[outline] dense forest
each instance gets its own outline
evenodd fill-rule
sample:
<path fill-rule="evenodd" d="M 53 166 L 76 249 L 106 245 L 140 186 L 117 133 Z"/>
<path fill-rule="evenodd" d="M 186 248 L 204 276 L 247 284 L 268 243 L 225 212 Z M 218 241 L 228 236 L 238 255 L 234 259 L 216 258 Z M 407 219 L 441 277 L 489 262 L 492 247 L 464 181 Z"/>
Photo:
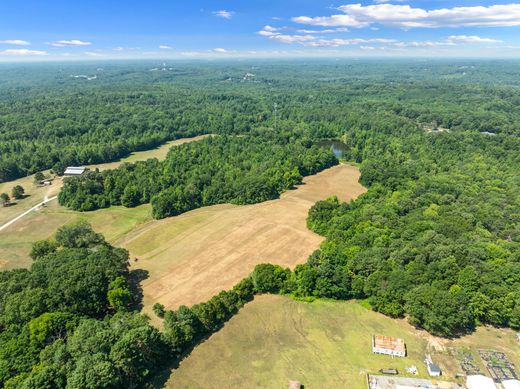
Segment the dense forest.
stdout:
<path fill-rule="evenodd" d="M 300 183 L 303 176 L 312 174 L 339 163 L 331 151 L 313 145 L 311 141 L 293 141 L 288 137 L 264 132 L 253 136 L 232 137 L 226 136 L 218 136 L 171 149 L 165 161 L 161 162 L 155 159 L 133 164 L 125 164 L 119 168 L 102 172 L 91 172 L 80 177 L 67 178 L 59 195 L 59 203 L 76 210 L 85 211 L 116 205 L 132 207 L 145 203 L 151 202 L 155 219 L 173 216 L 198 207 L 222 203 L 249 204 L 276 198 L 282 193 Z"/>
<path fill-rule="evenodd" d="M 52 167 L 59 174 L 69 165 L 91 164 L 115 160 L 137 150 L 149 149 L 172 139 L 202 134 L 245 134 L 258 127 L 272 127 L 277 121 L 281 129 L 303 129 L 318 137 L 328 137 L 351 128 L 365 128 L 377 120 L 382 130 L 397 121 L 410 126 L 426 124 L 450 129 L 512 134 L 517 131 L 520 121 L 518 87 L 517 63 L 513 61 L 469 61 L 428 63 L 424 61 L 359 62 L 345 60 L 341 61 L 310 61 L 291 63 L 265 61 L 256 63 L 216 63 L 212 64 L 176 62 L 163 68 L 149 62 L 72 64 L 15 67 L 0 65 L 0 183 Z M 255 73 L 254 78 L 244 80 L 244 73 Z"/>

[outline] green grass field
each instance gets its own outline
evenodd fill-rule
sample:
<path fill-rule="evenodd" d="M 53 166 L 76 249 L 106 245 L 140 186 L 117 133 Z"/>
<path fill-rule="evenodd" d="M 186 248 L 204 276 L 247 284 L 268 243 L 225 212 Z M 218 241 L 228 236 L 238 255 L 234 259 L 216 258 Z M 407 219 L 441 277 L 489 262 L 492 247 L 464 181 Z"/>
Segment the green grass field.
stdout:
<path fill-rule="evenodd" d="M 419 377 L 428 378 L 423 359 L 427 351 L 446 373 L 444 379 L 453 380 L 458 367 L 457 359 L 449 354 L 451 349 L 469 348 L 478 360 L 477 348 L 495 348 L 503 351 L 519 367 L 519 348 L 514 331 L 482 328 L 472 335 L 451 341 L 431 337 L 425 332 L 416 330 L 404 320 L 394 320 L 367 309 L 355 302 L 318 301 L 311 303 L 299 302 L 282 296 L 260 296 L 246 306 L 220 330 L 199 346 L 172 372 L 165 388 L 285 388 L 290 379 L 298 380 L 308 388 L 347 388 L 351 389 L 366 388 L 366 374 L 384 368 L 396 368 L 403 374 L 407 366 L 416 365 L 419 370 Z M 409 357 L 401 358 L 371 354 L 371 337 L 372 333 L 404 338 Z"/>

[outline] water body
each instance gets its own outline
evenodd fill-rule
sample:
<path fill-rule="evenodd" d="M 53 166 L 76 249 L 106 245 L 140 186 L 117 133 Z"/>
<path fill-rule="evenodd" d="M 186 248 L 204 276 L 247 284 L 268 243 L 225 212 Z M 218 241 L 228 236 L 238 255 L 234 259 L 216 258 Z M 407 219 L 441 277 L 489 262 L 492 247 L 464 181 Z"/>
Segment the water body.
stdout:
<path fill-rule="evenodd" d="M 338 140 L 322 140 L 315 143 L 319 146 L 331 149 L 337 158 L 341 158 L 345 155 L 348 150 L 348 146 L 344 143 Z"/>

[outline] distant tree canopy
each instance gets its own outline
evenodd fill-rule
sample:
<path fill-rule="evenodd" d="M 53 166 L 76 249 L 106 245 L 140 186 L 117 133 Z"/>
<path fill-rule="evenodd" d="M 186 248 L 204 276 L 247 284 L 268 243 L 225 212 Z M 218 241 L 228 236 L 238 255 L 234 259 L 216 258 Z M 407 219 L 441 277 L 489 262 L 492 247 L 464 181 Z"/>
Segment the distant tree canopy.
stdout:
<path fill-rule="evenodd" d="M 155 159 L 133 164 L 124 164 L 118 169 L 101 172 L 91 172 L 80 177 L 67 178 L 59 195 L 59 203 L 76 210 L 86 211 L 116 205 L 132 207 L 145 203 L 151 202 L 155 219 L 176 215 L 201 206 L 224 203 L 249 204 L 276 198 L 282 193 L 300 183 L 303 177 L 339 163 L 332 152 L 315 146 L 310 142 L 296 140 L 276 134 L 264 132 L 262 136 L 256 135 L 238 137 L 222 136 L 215 137 L 172 148 L 165 161 L 160 162 Z"/>
<path fill-rule="evenodd" d="M 376 126 L 380 132 L 394 131 L 398 122 L 400 127 L 415 128 L 420 124 L 432 129 L 439 128 L 508 134 L 518 132 L 520 116 L 517 88 L 519 76 L 517 63 L 502 61 L 460 61 L 429 63 L 409 61 L 377 62 L 344 60 L 285 63 L 268 62 L 212 64 L 175 64 L 163 71 L 152 71 L 156 63 L 108 64 L 100 69 L 97 64 L 45 65 L 28 66 L 23 69 L 3 65 L 0 75 L 0 183 L 50 168 L 59 174 L 69 165 L 93 164 L 115 160 L 135 151 L 153 148 L 169 140 L 201 134 L 246 134 L 255 129 L 274 126 L 274 103 L 277 103 L 278 117 L 277 129 L 306 129 L 318 138 L 327 138 L 351 129 L 365 130 Z M 243 75 L 251 70 L 251 65 L 257 67 L 254 80 L 244 82 Z M 92 81 L 73 75 L 95 74 Z"/>

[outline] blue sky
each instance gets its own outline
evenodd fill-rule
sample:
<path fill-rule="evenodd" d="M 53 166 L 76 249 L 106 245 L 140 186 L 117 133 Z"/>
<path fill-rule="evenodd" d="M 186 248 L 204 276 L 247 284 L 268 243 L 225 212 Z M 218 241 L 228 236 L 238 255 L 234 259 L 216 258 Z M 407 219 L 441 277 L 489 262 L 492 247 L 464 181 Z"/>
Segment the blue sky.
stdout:
<path fill-rule="evenodd" d="M 0 61 L 133 58 L 196 58 L 322 56 L 418 56 L 441 57 L 477 56 L 484 57 L 520 57 L 520 3 L 509 2 L 468 0 L 379 0 L 361 1 L 301 0 L 185 1 L 171 0 L 124 1 L 104 0 L 77 1 L 47 0 L 27 0 L 20 2 L 0 1 Z"/>

